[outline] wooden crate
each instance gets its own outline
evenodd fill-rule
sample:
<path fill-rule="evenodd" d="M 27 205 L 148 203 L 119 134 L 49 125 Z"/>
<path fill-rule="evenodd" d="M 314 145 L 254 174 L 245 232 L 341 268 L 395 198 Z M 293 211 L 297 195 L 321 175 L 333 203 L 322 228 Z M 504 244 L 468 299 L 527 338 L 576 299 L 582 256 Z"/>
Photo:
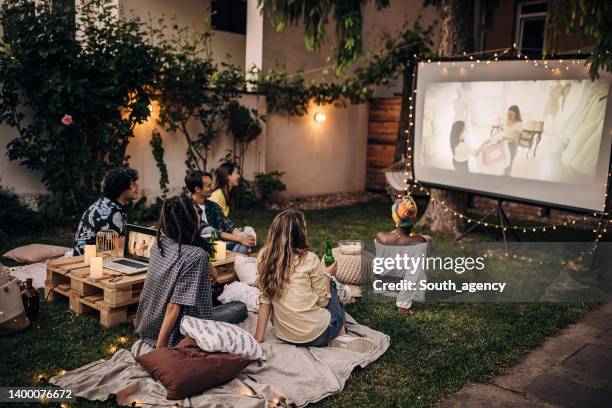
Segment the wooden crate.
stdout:
<path fill-rule="evenodd" d="M 84 264 L 83 257 L 74 257 L 48 261 L 47 267 L 47 279 L 45 283 L 45 297 L 52 301 L 57 294 L 68 297 L 71 311 L 77 316 L 94 310 L 100 312 L 100 325 L 107 327 L 131 321 L 135 316 L 137 307 L 147 274 L 126 275 L 104 268 L 103 277 L 95 279 L 89 277 L 89 266 Z M 219 273 L 219 283 L 225 283 L 230 282 L 236 279 L 233 266 L 236 254 L 228 251 L 226 260 L 213 262 Z"/>

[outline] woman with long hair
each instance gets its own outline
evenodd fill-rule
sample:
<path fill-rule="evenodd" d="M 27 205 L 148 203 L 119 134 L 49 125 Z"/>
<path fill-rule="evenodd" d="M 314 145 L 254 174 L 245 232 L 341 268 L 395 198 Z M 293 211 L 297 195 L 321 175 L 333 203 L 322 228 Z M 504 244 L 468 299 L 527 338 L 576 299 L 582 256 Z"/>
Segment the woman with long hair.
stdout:
<path fill-rule="evenodd" d="M 511 105 L 507 111 L 505 120 L 502 121 L 493 128 L 500 131 L 490 139 L 484 142 L 477 150 L 475 154 L 478 156 L 484 148 L 485 148 L 489 145 L 506 141 L 507 143 L 510 154 L 510 163 L 504 170 L 503 175 L 510 175 L 513 162 L 516 155 L 522 129 L 522 118 L 520 110 L 517 105 Z"/>
<path fill-rule="evenodd" d="M 456 172 L 469 173 L 468 162 L 470 151 L 469 147 L 464 138 L 465 130 L 465 121 L 455 121 L 451 127 L 450 140 L 450 145 L 453 157 L 453 166 Z"/>
<path fill-rule="evenodd" d="M 299 346 L 320 347 L 328 345 L 335 338 L 340 346 L 356 349 L 362 348 L 367 339 L 338 335 L 344 330 L 345 314 L 343 307 L 340 303 L 336 287 L 330 280 L 330 276 L 334 276 L 337 270 L 336 263 L 327 268 L 313 252 L 309 251 L 305 218 L 302 212 L 295 210 L 286 210 L 277 215 L 271 225 L 265 246 L 258 257 L 257 270 L 257 282 L 261 293 L 258 320 L 255 338 L 263 343 L 268 321 L 272 313 L 275 335 L 282 340 Z"/>
<path fill-rule="evenodd" d="M 229 217 L 230 207 L 235 203 L 231 192 L 238 185 L 241 177 L 237 166 L 232 161 L 227 161 L 219 166 L 215 171 L 215 189 L 209 199 L 219 205 L 223 211 L 225 217 Z"/>
<path fill-rule="evenodd" d="M 247 315 L 246 305 L 241 302 L 233 302 L 212 308 L 211 277 L 215 277 L 214 267 L 209 262 L 209 255 L 213 250 L 211 246 L 200 234 L 200 209 L 191 198 L 185 195 L 169 198 L 162 207 L 156 241 L 150 251 L 149 267 L 134 323 L 135 330 L 143 341 L 153 347 L 161 348 L 175 345 L 181 338 L 179 326 L 183 316 L 237 323 L 245 319 Z"/>

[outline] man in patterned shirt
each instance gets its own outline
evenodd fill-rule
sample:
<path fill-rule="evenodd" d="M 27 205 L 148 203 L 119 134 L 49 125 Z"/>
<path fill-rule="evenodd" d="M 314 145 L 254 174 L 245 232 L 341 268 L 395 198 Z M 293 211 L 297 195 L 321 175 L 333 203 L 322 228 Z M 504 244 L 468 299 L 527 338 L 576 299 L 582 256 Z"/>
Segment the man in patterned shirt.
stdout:
<path fill-rule="evenodd" d="M 102 188 L 103 196 L 95 202 L 83 213 L 75 235 L 75 240 L 73 254 L 75 256 L 83 255 L 84 245 L 95 244 L 97 231 L 105 230 L 113 230 L 117 232 L 121 238 L 125 236 L 126 226 L 128 222 L 127 217 L 126 206 L 132 201 L 138 199 L 139 195 L 139 186 L 137 183 L 138 175 L 136 170 L 129 168 L 120 168 L 110 170 L 105 177 L 102 184 Z"/>
<path fill-rule="evenodd" d="M 247 254 L 251 247 L 255 246 L 255 238 L 248 235 L 241 235 L 240 230 L 234 222 L 224 216 L 222 210 L 218 204 L 208 199 L 213 191 L 212 184 L 212 174 L 197 170 L 188 173 L 185 177 L 185 184 L 192 197 L 202 211 L 202 233 L 205 238 L 209 237 L 213 228 L 221 239 L 228 242 L 228 249 L 232 251 Z"/>

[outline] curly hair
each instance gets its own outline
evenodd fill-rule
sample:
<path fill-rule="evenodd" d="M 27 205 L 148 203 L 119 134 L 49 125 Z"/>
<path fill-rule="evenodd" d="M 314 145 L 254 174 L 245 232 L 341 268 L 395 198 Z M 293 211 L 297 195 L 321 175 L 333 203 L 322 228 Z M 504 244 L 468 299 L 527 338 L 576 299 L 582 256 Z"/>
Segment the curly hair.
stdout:
<path fill-rule="evenodd" d="M 106 175 L 102 183 L 102 191 L 105 197 L 115 200 L 125 191 L 129 189 L 132 183 L 138 179 L 138 174 L 136 170 L 131 168 L 116 168 L 110 170 Z"/>

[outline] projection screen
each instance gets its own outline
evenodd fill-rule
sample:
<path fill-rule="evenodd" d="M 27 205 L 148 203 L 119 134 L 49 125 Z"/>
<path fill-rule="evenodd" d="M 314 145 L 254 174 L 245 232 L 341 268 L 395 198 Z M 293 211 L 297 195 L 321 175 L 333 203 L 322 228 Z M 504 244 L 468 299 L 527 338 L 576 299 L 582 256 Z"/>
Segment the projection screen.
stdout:
<path fill-rule="evenodd" d="M 544 61 L 453 61 L 420 63 L 418 67 L 415 112 L 414 170 L 416 179 L 427 185 L 441 186 L 517 200 L 583 211 L 603 211 L 612 142 L 612 105 L 609 101 L 612 75 L 602 72 L 599 79 L 591 81 L 583 60 L 557 60 Z"/>

